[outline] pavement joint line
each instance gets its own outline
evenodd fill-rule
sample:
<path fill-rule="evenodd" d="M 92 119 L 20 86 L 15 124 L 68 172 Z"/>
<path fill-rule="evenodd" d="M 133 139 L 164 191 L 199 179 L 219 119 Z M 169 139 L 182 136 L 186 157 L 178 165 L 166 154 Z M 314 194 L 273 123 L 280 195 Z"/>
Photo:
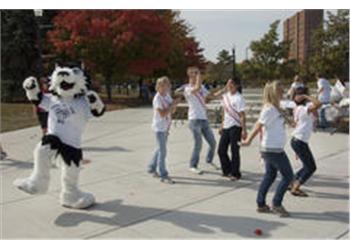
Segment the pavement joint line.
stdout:
<path fill-rule="evenodd" d="M 335 238 L 335 239 L 339 240 L 340 239 L 349 233 L 349 229 L 348 229 L 345 231 Z"/>
<path fill-rule="evenodd" d="M 139 219 L 130 222 L 120 226 L 116 225 L 116 227 L 102 231 L 98 233 L 90 235 L 84 238 L 85 239 L 92 239 L 105 234 L 108 233 L 120 230 L 121 229 L 129 227 L 136 224 L 141 223 L 154 218 L 167 214 L 174 212 L 174 211 L 182 209 L 193 205 L 201 203 L 220 196 L 231 192 L 234 192 L 248 186 L 254 185 L 257 183 L 246 183 L 248 184 L 243 184 L 232 189 L 221 191 L 212 195 L 203 198 L 190 202 L 183 204 L 183 205 L 168 209 L 166 209 L 162 212 L 155 214 Z"/>

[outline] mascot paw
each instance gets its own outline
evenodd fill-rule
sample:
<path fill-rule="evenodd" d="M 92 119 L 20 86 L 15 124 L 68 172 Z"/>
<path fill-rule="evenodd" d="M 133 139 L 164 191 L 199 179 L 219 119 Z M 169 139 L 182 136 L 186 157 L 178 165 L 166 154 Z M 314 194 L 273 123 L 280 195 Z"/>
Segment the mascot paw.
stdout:
<path fill-rule="evenodd" d="M 105 109 L 105 107 L 102 101 L 96 92 L 92 91 L 89 91 L 86 96 L 87 96 L 88 101 L 91 109 L 94 116 L 98 116 L 102 115 Z"/>
<path fill-rule="evenodd" d="M 30 90 L 39 89 L 39 85 L 37 80 L 36 78 L 31 76 L 31 77 L 26 78 L 23 83 L 23 88 L 27 90 Z"/>
<path fill-rule="evenodd" d="M 93 195 L 90 193 L 89 193 L 78 191 L 79 192 L 66 193 L 62 193 L 61 196 L 61 205 L 65 207 L 77 209 L 82 209 L 87 208 L 91 206 L 95 203 L 95 199 Z"/>
<path fill-rule="evenodd" d="M 44 193 L 48 190 L 47 189 L 46 185 L 41 187 L 33 182 L 31 179 L 27 178 L 23 179 L 16 179 L 13 183 L 17 188 L 27 193 L 32 194 Z"/>

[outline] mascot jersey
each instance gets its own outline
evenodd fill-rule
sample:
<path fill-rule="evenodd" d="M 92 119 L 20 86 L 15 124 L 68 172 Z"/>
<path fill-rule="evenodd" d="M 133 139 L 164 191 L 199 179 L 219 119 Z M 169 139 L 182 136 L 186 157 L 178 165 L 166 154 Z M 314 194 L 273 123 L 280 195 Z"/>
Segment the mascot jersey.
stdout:
<path fill-rule="evenodd" d="M 82 133 L 85 127 L 87 122 L 92 116 L 91 112 L 90 107 L 87 100 L 84 96 L 68 99 L 64 99 L 50 94 L 43 94 L 39 107 L 50 113 L 49 114 L 48 123 L 48 134 L 55 135 L 59 137 L 63 143 L 70 145 L 76 148 L 81 148 L 81 139 Z"/>

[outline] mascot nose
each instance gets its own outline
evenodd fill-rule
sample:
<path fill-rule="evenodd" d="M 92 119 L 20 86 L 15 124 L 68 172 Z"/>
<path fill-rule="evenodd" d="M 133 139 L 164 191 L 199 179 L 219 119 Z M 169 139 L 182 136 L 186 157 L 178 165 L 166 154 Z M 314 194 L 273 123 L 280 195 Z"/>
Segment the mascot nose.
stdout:
<path fill-rule="evenodd" d="M 63 76 L 61 77 L 68 76 L 69 76 L 69 72 L 65 71 L 61 71 L 56 74 L 59 76 Z"/>

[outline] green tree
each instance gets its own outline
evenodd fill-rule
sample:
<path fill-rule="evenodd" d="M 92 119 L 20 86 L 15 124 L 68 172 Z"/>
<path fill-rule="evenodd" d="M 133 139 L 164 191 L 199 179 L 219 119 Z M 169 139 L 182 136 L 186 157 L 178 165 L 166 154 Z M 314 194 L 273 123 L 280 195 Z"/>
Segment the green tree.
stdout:
<path fill-rule="evenodd" d="M 16 96 L 22 95 L 21 88 L 22 81 L 29 75 L 38 73 L 38 63 L 39 53 L 36 45 L 37 39 L 37 30 L 38 28 L 36 23 L 34 14 L 32 10 L 3 10 L 1 13 L 1 58 L 2 90 L 1 96 L 3 100 L 9 101 L 13 100 Z"/>
<path fill-rule="evenodd" d="M 217 59 L 218 63 L 212 64 L 208 68 L 207 77 L 206 75 L 207 80 L 214 82 L 219 82 L 221 83 L 232 77 L 232 57 L 229 52 L 229 51 L 225 50 L 221 50 L 218 54 Z"/>
<path fill-rule="evenodd" d="M 349 10 L 339 10 L 334 14 L 331 12 L 327 12 L 328 17 L 324 25 L 324 26 L 314 32 L 312 46 L 314 52 L 308 62 L 310 68 L 310 72 L 313 73 L 319 72 L 331 77 L 336 75 L 341 76 L 348 76 L 349 72 Z"/>
<path fill-rule="evenodd" d="M 258 79 L 264 79 L 264 80 L 283 77 L 281 73 L 284 71 L 283 68 L 285 65 L 284 61 L 286 60 L 288 53 L 289 44 L 283 41 L 279 41 L 277 29 L 280 22 L 279 19 L 271 24 L 268 32 L 259 40 L 251 42 L 250 46 L 253 56 L 249 63 L 245 65 L 252 67 L 255 70 L 249 70 L 255 72 L 255 78 Z"/>

